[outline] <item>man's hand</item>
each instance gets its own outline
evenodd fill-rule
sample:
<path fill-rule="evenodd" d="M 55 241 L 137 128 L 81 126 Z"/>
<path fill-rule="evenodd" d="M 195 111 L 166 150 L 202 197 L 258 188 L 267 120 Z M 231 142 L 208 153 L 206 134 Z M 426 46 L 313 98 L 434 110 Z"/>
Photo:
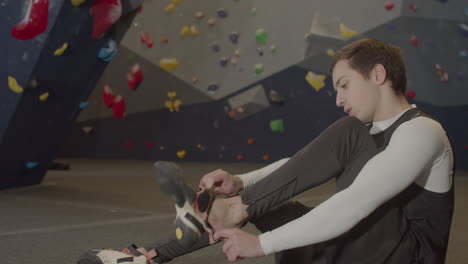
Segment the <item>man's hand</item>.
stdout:
<path fill-rule="evenodd" d="M 223 251 L 226 254 L 228 261 L 233 262 L 239 259 L 250 257 L 260 257 L 265 255 L 262 248 L 260 244 L 259 237 L 256 235 L 248 233 L 243 231 L 238 228 L 232 229 L 226 229 L 216 232 L 213 236 L 214 240 L 222 239 L 224 240 Z"/>
<path fill-rule="evenodd" d="M 243 188 L 243 184 L 240 178 L 232 175 L 224 170 L 218 169 L 203 176 L 200 182 L 199 187 L 203 189 L 210 189 L 213 185 L 217 186 L 214 190 L 216 194 L 233 195 L 239 193 Z"/>

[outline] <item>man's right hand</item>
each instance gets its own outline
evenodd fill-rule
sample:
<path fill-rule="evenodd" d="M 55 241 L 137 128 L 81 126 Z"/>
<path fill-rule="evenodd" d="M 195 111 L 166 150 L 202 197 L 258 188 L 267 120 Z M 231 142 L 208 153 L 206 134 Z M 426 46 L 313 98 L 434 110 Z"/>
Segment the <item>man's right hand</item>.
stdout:
<path fill-rule="evenodd" d="M 233 195 L 239 193 L 243 189 L 243 185 L 242 181 L 239 177 L 231 175 L 231 174 L 221 169 L 218 169 L 203 176 L 200 182 L 199 187 L 203 189 L 208 189 L 212 187 L 212 186 L 216 186 L 214 190 L 216 194 Z"/>

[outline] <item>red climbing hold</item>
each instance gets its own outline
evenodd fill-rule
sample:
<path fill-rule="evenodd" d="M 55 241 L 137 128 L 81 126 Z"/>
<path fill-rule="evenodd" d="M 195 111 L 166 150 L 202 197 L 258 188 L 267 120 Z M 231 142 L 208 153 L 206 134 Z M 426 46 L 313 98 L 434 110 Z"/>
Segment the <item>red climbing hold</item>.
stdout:
<path fill-rule="evenodd" d="M 122 9 L 120 0 L 94 0 L 90 9 L 90 13 L 93 17 L 93 24 L 92 39 L 95 40 L 99 38 L 120 18 L 122 14 Z"/>
<path fill-rule="evenodd" d="M 406 95 L 406 98 L 410 100 L 414 98 L 416 95 L 415 91 L 411 90 L 408 90 L 405 95 Z"/>
<path fill-rule="evenodd" d="M 143 80 L 143 73 L 140 66 L 137 64 L 135 64 L 132 68 L 131 72 L 127 74 L 127 82 L 131 90 L 135 90 L 138 86 Z"/>
<path fill-rule="evenodd" d="M 112 107 L 113 102 L 114 102 L 116 96 L 115 95 L 111 89 L 109 85 L 105 84 L 107 85 L 104 85 L 102 93 L 102 96 L 105 107 L 108 108 Z"/>
<path fill-rule="evenodd" d="M 21 40 L 26 40 L 31 39 L 42 33 L 46 30 L 48 22 L 48 18 L 49 0 L 30 0 L 28 10 L 21 22 L 20 22 L 13 27 L 11 31 L 11 35 L 15 38 Z"/>
<path fill-rule="evenodd" d="M 394 8 L 394 4 L 392 3 L 387 3 L 385 6 L 386 10 L 390 11 L 391 10 Z"/>
<path fill-rule="evenodd" d="M 125 102 L 123 97 L 120 95 L 118 95 L 115 99 L 112 106 L 112 111 L 113 115 L 116 120 L 119 120 L 125 116 L 126 108 Z"/>

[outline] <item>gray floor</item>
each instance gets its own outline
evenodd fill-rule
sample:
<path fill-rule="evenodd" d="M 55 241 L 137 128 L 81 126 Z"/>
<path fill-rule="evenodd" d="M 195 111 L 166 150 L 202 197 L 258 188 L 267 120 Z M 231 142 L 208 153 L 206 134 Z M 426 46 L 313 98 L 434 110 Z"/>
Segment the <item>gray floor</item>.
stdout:
<path fill-rule="evenodd" d="M 120 248 L 132 243 L 143 244 L 164 236 L 173 230 L 174 209 L 172 201 L 161 193 L 153 178 L 152 162 L 142 161 L 89 160 L 68 160 L 72 167 L 70 171 L 50 171 L 41 185 L 16 189 L 0 191 L 0 264 L 36 264 L 40 263 L 55 264 L 76 263 L 76 259 L 82 252 L 90 249 L 107 247 Z M 468 233 L 466 226 L 468 219 L 468 173 L 459 171 L 456 181 L 456 207 L 448 255 L 446 263 L 455 264 L 468 263 L 466 252 L 468 248 Z M 259 167 L 262 165 L 239 163 L 228 164 L 212 163 L 179 163 L 183 169 L 187 179 L 193 186 L 197 186 L 199 178 L 205 173 L 219 168 L 223 168 L 233 173 L 242 173 Z M 225 258 L 218 244 L 176 259 L 170 263 L 229 263 Z M 334 185 L 331 181 L 319 187 L 300 195 L 297 200 L 313 206 L 333 194 Z M 272 257 L 241 260 L 239 263 L 273 263 Z M 251 231 L 255 231 L 251 225 L 246 227 Z"/>

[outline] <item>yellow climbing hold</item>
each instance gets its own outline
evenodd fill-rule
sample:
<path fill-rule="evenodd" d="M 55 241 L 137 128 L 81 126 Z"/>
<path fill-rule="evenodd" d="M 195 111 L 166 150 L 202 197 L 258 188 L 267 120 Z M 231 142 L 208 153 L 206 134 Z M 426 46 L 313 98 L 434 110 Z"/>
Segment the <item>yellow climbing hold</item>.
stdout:
<path fill-rule="evenodd" d="M 358 34 L 358 32 L 354 31 L 347 27 L 343 24 L 341 22 L 340 27 L 340 31 L 343 38 L 348 38 L 354 36 Z"/>
<path fill-rule="evenodd" d="M 24 90 L 18 83 L 16 79 L 14 77 L 8 76 L 8 85 L 10 89 L 11 90 L 16 93 L 22 93 Z"/>
<path fill-rule="evenodd" d="M 49 93 L 47 92 L 42 94 L 39 96 L 40 101 L 44 102 L 48 99 L 49 95 Z"/>
<path fill-rule="evenodd" d="M 165 11 L 167 13 L 172 13 L 174 10 L 176 6 L 176 4 L 172 3 L 171 3 L 170 4 L 166 6 Z"/>
<path fill-rule="evenodd" d="M 177 151 L 177 157 L 181 158 L 181 159 L 185 157 L 186 155 L 186 150 L 180 150 L 182 151 Z"/>
<path fill-rule="evenodd" d="M 86 0 L 71 0 L 72 5 L 77 7 L 78 6 L 82 5 L 85 1 L 86 3 Z"/>
<path fill-rule="evenodd" d="M 183 102 L 179 99 L 177 99 L 173 102 L 174 110 L 177 112 L 181 111 L 180 110 L 180 106 L 182 103 Z"/>
<path fill-rule="evenodd" d="M 65 42 L 59 49 L 55 50 L 54 55 L 57 56 L 63 55 L 63 54 L 66 50 L 68 47 L 68 42 Z"/>
<path fill-rule="evenodd" d="M 184 37 L 188 35 L 190 31 L 188 26 L 184 26 L 181 31 L 181 33 L 180 33 L 182 37 Z"/>
<path fill-rule="evenodd" d="M 167 97 L 172 100 L 173 100 L 177 97 L 177 93 L 175 91 L 173 92 L 169 92 L 167 93 Z"/>
<path fill-rule="evenodd" d="M 326 52 L 327 55 L 333 57 L 335 55 L 335 51 L 332 49 L 327 49 Z"/>
<path fill-rule="evenodd" d="M 176 230 L 176 235 L 177 239 L 181 240 L 183 236 L 183 232 L 181 228 L 177 227 Z"/>
<path fill-rule="evenodd" d="M 326 79 L 326 75 L 320 75 L 309 71 L 306 76 L 305 78 L 306 80 L 317 92 L 324 87 L 325 84 L 324 81 Z"/>
<path fill-rule="evenodd" d="M 192 25 L 190 28 L 190 34 L 193 36 L 197 36 L 199 33 L 199 31 L 195 25 Z"/>
<path fill-rule="evenodd" d="M 170 72 L 174 71 L 179 65 L 179 63 L 177 59 L 173 58 L 164 58 L 160 60 L 160 67 L 165 70 L 165 71 Z"/>
<path fill-rule="evenodd" d="M 174 106 L 172 101 L 168 100 L 166 101 L 165 102 L 165 107 L 169 109 L 171 113 L 172 112 L 174 111 Z"/>

